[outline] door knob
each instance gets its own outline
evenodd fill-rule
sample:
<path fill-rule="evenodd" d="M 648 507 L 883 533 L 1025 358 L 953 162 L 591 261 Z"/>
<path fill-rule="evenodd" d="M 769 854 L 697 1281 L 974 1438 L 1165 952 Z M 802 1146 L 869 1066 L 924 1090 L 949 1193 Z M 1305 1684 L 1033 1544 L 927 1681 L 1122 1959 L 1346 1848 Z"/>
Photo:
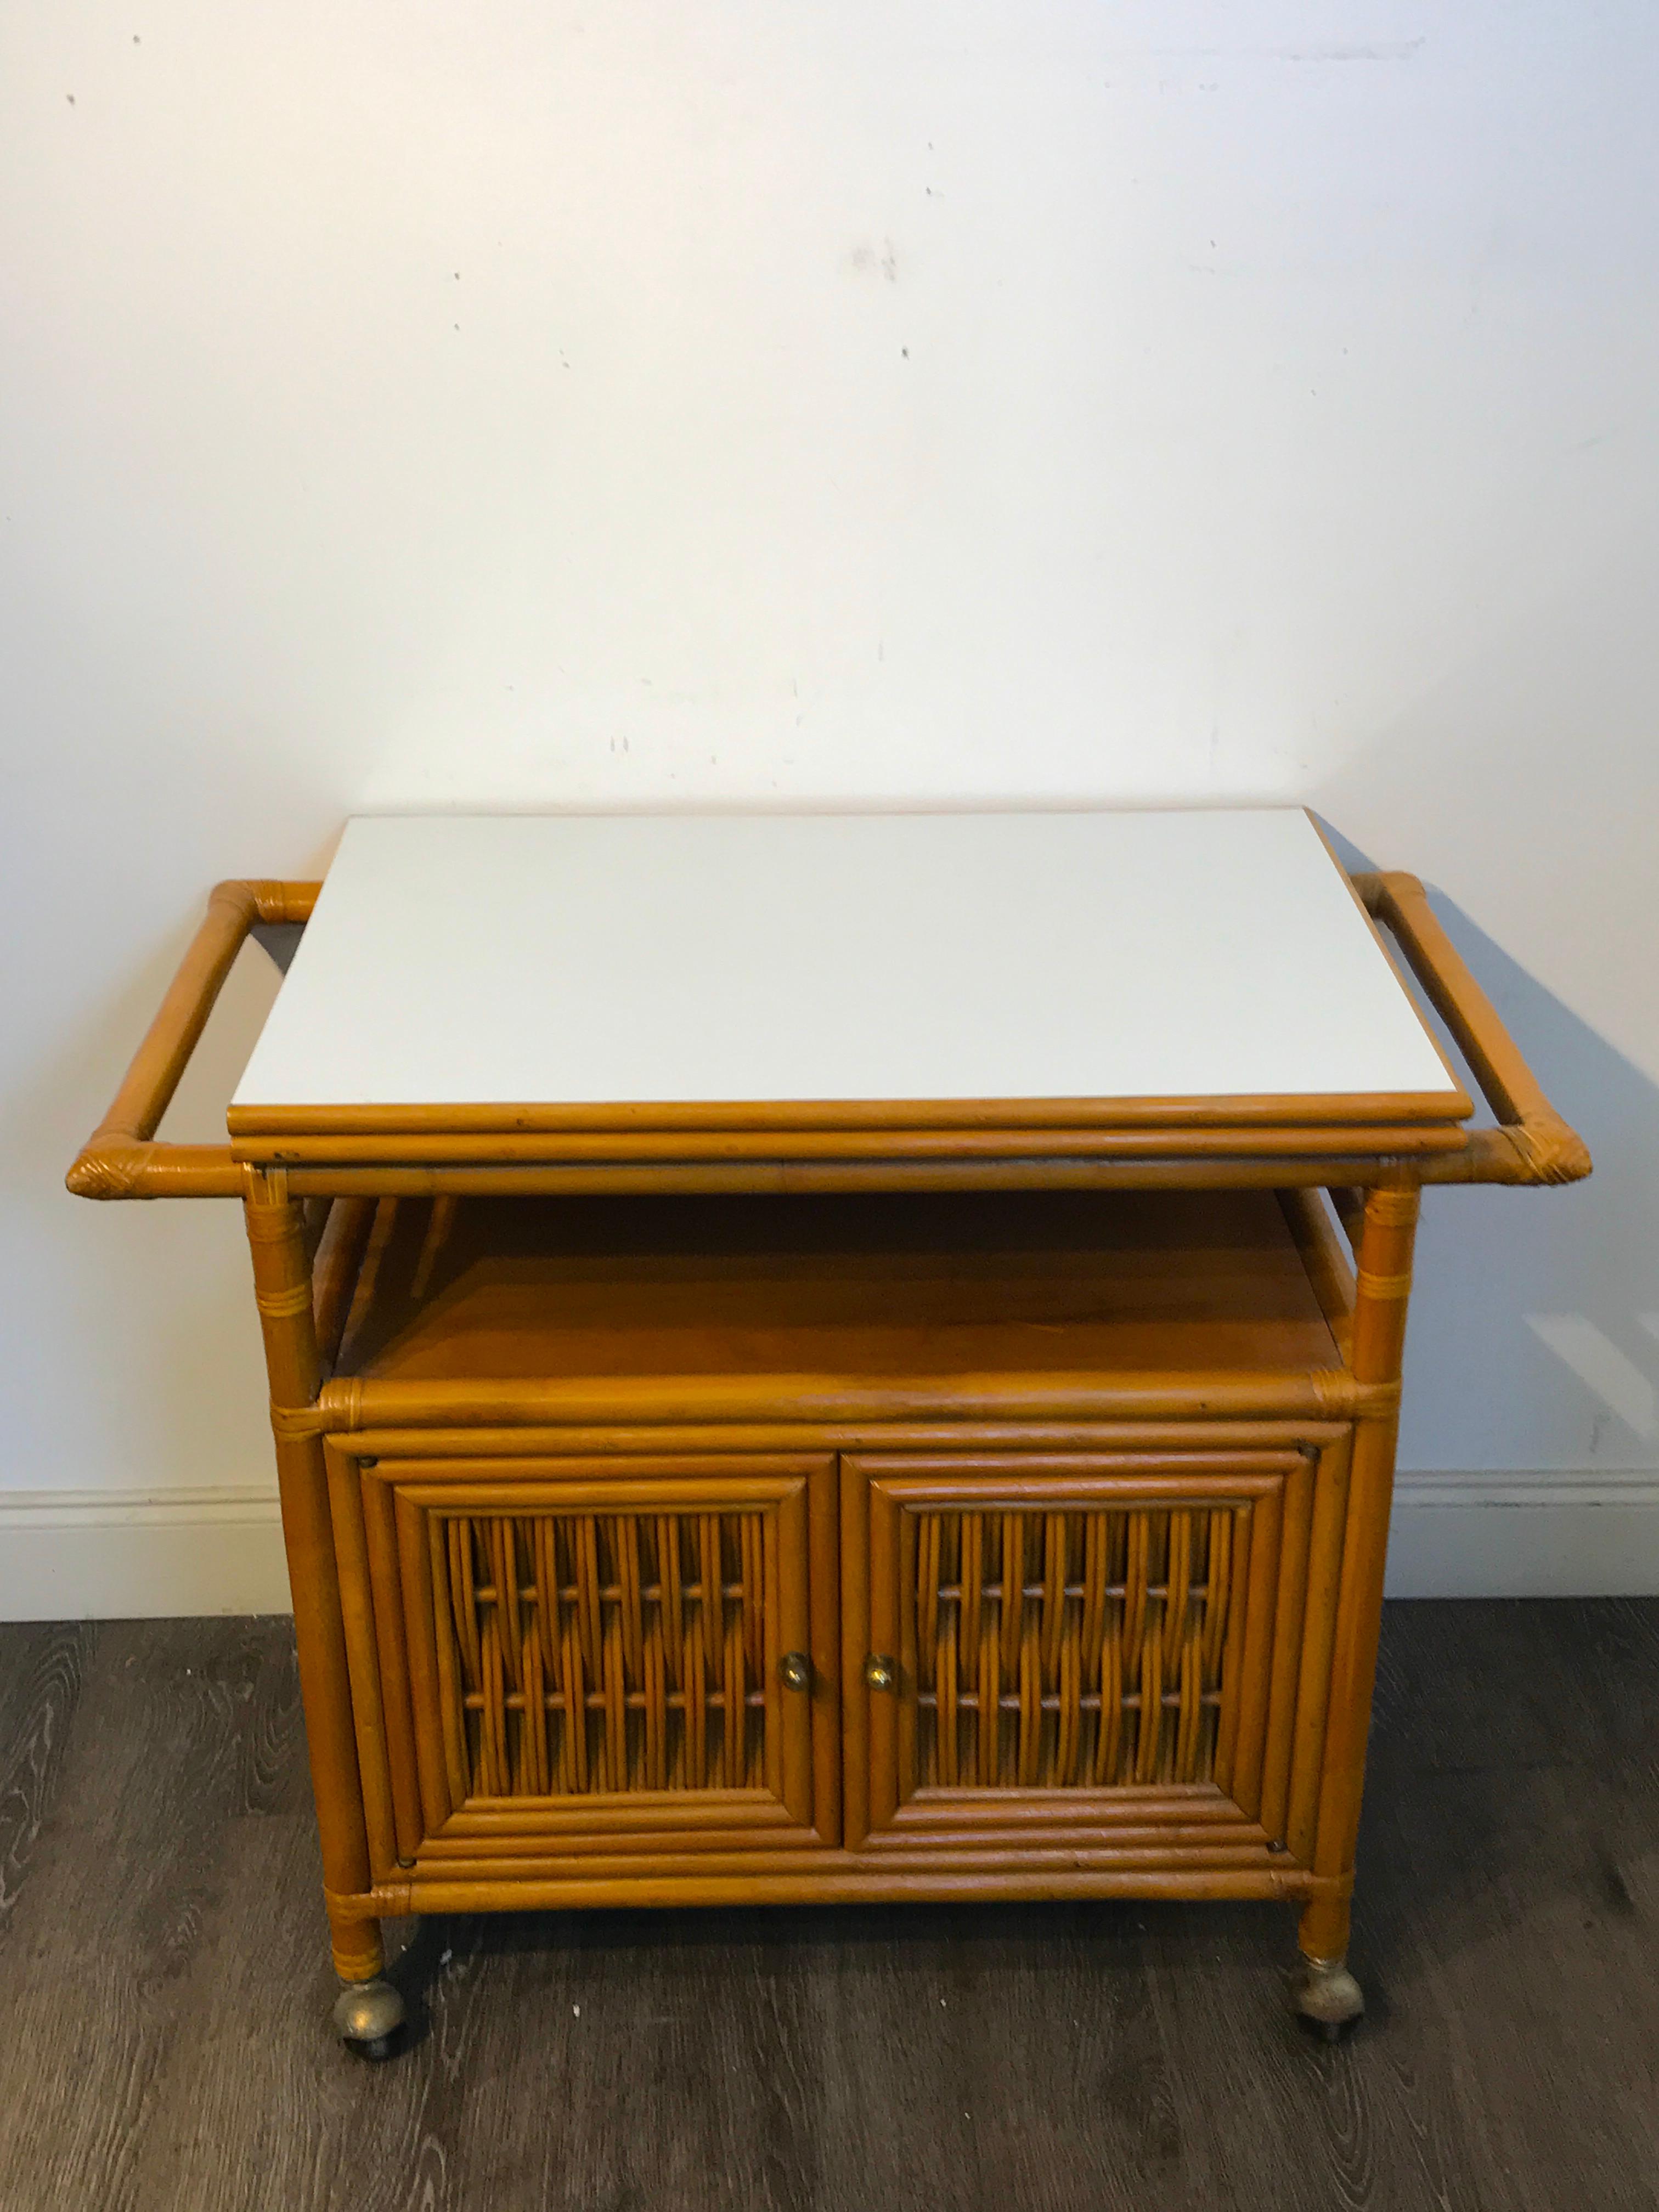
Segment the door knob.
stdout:
<path fill-rule="evenodd" d="M 781 1678 L 785 1686 L 793 1691 L 803 1691 L 811 1686 L 812 1671 L 810 1658 L 805 1652 L 793 1651 L 785 1654 L 780 1661 L 779 1670 Z"/>
<path fill-rule="evenodd" d="M 896 1677 L 896 1665 L 891 1657 L 879 1655 L 871 1655 L 866 1657 L 864 1670 L 866 1684 L 873 1690 L 886 1691 L 893 1688 Z"/>

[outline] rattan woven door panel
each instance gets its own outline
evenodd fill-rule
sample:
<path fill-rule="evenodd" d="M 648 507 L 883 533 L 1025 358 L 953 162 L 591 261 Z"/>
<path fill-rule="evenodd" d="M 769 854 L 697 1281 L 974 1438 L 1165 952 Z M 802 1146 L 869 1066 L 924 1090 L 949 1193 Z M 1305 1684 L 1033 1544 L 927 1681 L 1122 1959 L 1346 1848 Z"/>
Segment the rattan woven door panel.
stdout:
<path fill-rule="evenodd" d="M 1311 1845 L 1346 1492 L 1346 1440 L 1322 1452 L 1288 1449 L 946 1459 L 854 1458 L 842 1462 L 848 1839 L 925 1848 L 990 1827 L 1089 1832 L 1115 1820 L 1146 1827 L 1226 1822 L 1241 1846 Z"/>
<path fill-rule="evenodd" d="M 332 1492 L 365 1781 L 383 1756 L 397 1857 L 458 1849 L 572 1853 L 819 1842 L 834 1820 L 836 1696 L 832 1462 L 769 1458 L 684 1462 L 351 1460 L 331 1448 Z"/>

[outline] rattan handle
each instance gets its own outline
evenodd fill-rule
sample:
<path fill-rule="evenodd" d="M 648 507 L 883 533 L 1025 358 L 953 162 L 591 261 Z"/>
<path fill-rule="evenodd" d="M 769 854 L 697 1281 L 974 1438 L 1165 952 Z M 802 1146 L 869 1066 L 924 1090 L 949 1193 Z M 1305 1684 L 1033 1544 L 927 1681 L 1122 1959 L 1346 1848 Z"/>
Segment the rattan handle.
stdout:
<path fill-rule="evenodd" d="M 65 1178 L 74 1194 L 98 1200 L 241 1195 L 242 1176 L 228 1146 L 156 1143 L 154 1137 L 240 946 L 255 923 L 304 923 L 310 916 L 320 884 L 307 882 L 227 881 L 214 888 L 203 921 L 104 1120 L 78 1156 Z"/>
<path fill-rule="evenodd" d="M 315 882 L 222 882 L 210 895 L 206 914 L 108 1111 L 68 1173 L 67 1186 L 76 1195 L 100 1199 L 241 1195 L 241 1176 L 228 1146 L 160 1144 L 153 1138 L 244 939 L 256 923 L 302 923 L 309 918 L 320 885 Z M 1423 1161 L 1419 1170 L 1423 1181 L 1565 1183 L 1587 1176 L 1592 1165 L 1587 1146 L 1550 1104 L 1505 1028 L 1433 915 L 1419 878 L 1401 872 L 1355 874 L 1353 886 L 1369 911 L 1389 928 L 1471 1066 L 1499 1121 L 1498 1128 L 1472 1132 L 1466 1150 Z"/>
<path fill-rule="evenodd" d="M 1473 1182 L 1556 1185 L 1580 1180 L 1592 1171 L 1585 1143 L 1552 1107 L 1501 1020 L 1434 916 L 1420 880 L 1407 872 L 1355 874 L 1353 886 L 1370 915 L 1388 927 L 1477 1078 L 1500 1126 L 1471 1132 L 1467 1151 L 1426 1159 L 1419 1171 L 1424 1182 Z"/>

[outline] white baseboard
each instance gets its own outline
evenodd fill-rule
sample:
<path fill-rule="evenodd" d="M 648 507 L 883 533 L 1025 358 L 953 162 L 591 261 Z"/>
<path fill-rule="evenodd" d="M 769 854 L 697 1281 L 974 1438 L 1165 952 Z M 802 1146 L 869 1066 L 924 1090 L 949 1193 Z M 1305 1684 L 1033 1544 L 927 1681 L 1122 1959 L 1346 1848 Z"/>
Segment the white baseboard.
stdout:
<path fill-rule="evenodd" d="M 1659 1595 L 1659 1471 L 1565 1471 L 1449 1474 L 1402 1473 L 1396 1479 L 1386 1584 L 1389 1595 L 1400 1597 L 1632 1595 Z"/>
<path fill-rule="evenodd" d="M 138 1491 L 0 1492 L 0 1620 L 110 1619 L 289 1612 L 291 1606 L 275 1487 L 219 1486 Z"/>
<path fill-rule="evenodd" d="M 0 1620 L 131 1618 L 289 1612 L 289 1596 L 276 1493 L 264 1488 L 224 1486 L 139 1492 L 0 1492 Z M 1659 1473 L 1567 1473 L 1402 1474 L 1397 1480 L 1387 1587 L 1391 1596 L 1659 1595 Z"/>

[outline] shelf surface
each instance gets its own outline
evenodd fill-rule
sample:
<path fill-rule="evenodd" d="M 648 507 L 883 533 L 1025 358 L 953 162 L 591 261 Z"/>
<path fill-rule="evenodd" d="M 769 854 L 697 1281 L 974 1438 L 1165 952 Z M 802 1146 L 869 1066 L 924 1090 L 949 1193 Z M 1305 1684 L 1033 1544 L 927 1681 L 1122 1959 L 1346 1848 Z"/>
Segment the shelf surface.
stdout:
<path fill-rule="evenodd" d="M 985 1102 L 1048 1105 L 1083 1125 L 1202 1118 L 1447 1125 L 1470 1109 L 1314 824 L 1300 809 L 1001 815 L 362 817 L 350 823 L 231 1109 L 232 1133 L 447 1127 L 516 1129 L 648 1124 L 746 1127 L 813 1125 L 813 1106 L 883 1115 L 890 1102 L 919 1102 L 933 1127 L 997 1122 Z"/>
<path fill-rule="evenodd" d="M 868 1378 L 981 1374 L 1332 1369 L 1340 1357 L 1278 1200 L 1270 1190 L 1204 1193 L 995 1194 L 975 1195 L 473 1200 L 451 1209 L 414 1200 L 381 1205 L 336 1372 L 387 1382 L 827 1374 Z"/>

